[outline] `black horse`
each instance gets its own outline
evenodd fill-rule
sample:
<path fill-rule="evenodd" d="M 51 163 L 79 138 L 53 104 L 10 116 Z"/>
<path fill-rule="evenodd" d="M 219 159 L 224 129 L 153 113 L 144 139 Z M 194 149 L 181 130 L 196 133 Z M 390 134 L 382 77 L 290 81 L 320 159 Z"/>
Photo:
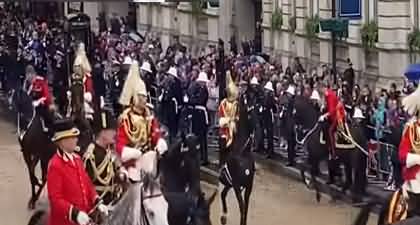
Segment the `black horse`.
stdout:
<path fill-rule="evenodd" d="M 223 164 L 220 174 L 219 179 L 223 187 L 221 194 L 222 205 L 223 209 L 223 214 L 221 218 L 221 223 L 226 224 L 227 220 L 226 216 L 227 212 L 227 208 L 226 197 L 230 189 L 233 188 L 238 201 L 241 216 L 240 223 L 242 225 L 247 225 L 247 218 L 249 203 L 249 199 L 252 191 L 255 172 L 255 160 L 251 150 L 254 143 L 254 137 L 253 133 L 254 127 L 257 121 L 257 117 L 253 111 L 253 106 L 248 106 L 244 98 L 240 98 L 238 110 L 239 110 L 239 120 L 237 123 L 237 133 L 233 136 L 232 152 L 228 153 L 225 166 Z M 242 190 L 245 193 L 242 195 Z"/>
<path fill-rule="evenodd" d="M 339 159 L 335 161 L 329 160 L 328 164 L 329 172 L 329 177 L 330 183 L 335 183 L 335 179 L 339 171 L 339 164 L 344 164 L 345 170 L 345 182 L 342 187 L 343 194 L 352 186 L 353 201 L 359 201 L 365 190 L 367 183 L 365 174 L 366 166 L 366 156 L 362 149 L 367 149 L 367 145 L 368 141 L 364 134 L 364 129 L 362 123 L 355 123 L 351 124 L 347 123 L 344 136 L 339 133 L 336 142 L 336 153 Z M 319 122 L 315 119 L 318 115 L 317 110 L 308 110 L 315 107 L 310 102 L 298 101 L 295 104 L 296 117 L 305 117 L 314 124 L 309 127 L 312 127 L 305 136 L 301 142 L 308 155 L 307 161 L 313 186 L 316 192 L 316 198 L 319 202 L 321 197 L 318 183 L 316 177 L 320 175 L 320 163 L 325 160 L 328 160 L 329 154 L 328 146 L 326 142 L 327 134 L 327 128 L 328 124 L 325 122 Z M 306 182 L 305 171 L 305 166 L 301 170 L 302 177 Z M 348 137 L 352 137 L 352 141 L 348 140 Z"/>
<path fill-rule="evenodd" d="M 165 154 L 159 161 L 159 169 L 163 186 L 164 195 L 168 202 L 168 219 L 170 225 L 210 225 L 210 206 L 214 199 L 216 191 L 207 201 L 202 193 L 200 185 L 200 150 L 197 137 L 193 135 L 181 136 L 181 138 L 176 140 Z"/>
<path fill-rule="evenodd" d="M 38 199 L 45 184 L 46 180 L 46 176 L 48 164 L 49 161 L 55 152 L 55 146 L 51 140 L 46 132 L 42 128 L 41 116 L 34 110 L 32 118 L 27 128 L 18 138 L 19 143 L 23 154 L 23 157 L 28 169 L 31 185 L 31 192 L 32 194 L 28 204 L 29 208 L 33 209 L 35 204 Z M 41 183 L 35 174 L 35 168 L 39 161 L 41 163 L 42 179 Z M 35 189 L 38 185 L 38 190 Z"/>

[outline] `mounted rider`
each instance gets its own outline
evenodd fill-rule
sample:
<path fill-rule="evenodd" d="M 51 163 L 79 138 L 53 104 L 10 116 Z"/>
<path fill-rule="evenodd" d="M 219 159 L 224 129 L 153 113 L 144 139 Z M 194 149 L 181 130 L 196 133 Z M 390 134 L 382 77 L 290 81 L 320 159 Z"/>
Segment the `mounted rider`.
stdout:
<path fill-rule="evenodd" d="M 336 159 L 335 144 L 336 143 L 335 136 L 337 129 L 343 130 L 345 121 L 345 109 L 343 103 L 339 99 L 335 91 L 328 87 L 324 88 L 325 103 L 325 107 L 327 112 L 320 116 L 320 121 L 327 119 L 329 123 L 328 130 L 328 139 L 329 143 L 330 159 Z"/>
<path fill-rule="evenodd" d="M 111 149 L 115 139 L 117 124 L 110 111 L 103 110 L 102 112 L 95 114 L 94 122 L 95 142 L 93 142 L 88 146 L 83 158 L 84 164 L 89 176 L 96 188 L 98 194 L 105 204 L 110 204 L 115 199 L 119 197 L 118 189 L 116 185 L 116 175 L 118 175 L 119 164 L 114 156 L 112 149 Z"/>
<path fill-rule="evenodd" d="M 93 82 L 91 72 L 92 70 L 88 59 L 86 53 L 84 44 L 80 43 L 76 51 L 76 55 L 73 66 L 73 73 L 71 79 L 72 87 L 76 83 L 81 83 L 84 88 L 83 100 L 84 98 L 84 109 L 86 118 L 92 122 L 93 120 L 94 108 L 93 101 L 94 93 Z"/>
<path fill-rule="evenodd" d="M 92 220 L 89 215 L 95 208 L 106 215 L 109 212 L 107 206 L 103 205 L 101 199 L 97 194 L 94 186 L 84 168 L 83 163 L 79 155 L 74 152 L 77 147 L 78 136 L 80 132 L 69 118 L 54 122 L 54 127 L 55 133 L 52 140 L 57 146 L 57 153 L 50 159 L 47 175 L 48 196 L 50 204 L 50 212 L 48 222 L 49 225 L 54 225 L 58 224 L 67 225 L 72 225 L 76 224 L 83 225 L 91 224 Z"/>
<path fill-rule="evenodd" d="M 218 111 L 219 122 L 220 130 L 221 144 L 220 159 L 220 163 L 221 167 L 226 161 L 226 157 L 232 150 L 232 144 L 234 136 L 236 132 L 236 124 L 239 119 L 239 115 L 238 102 L 239 91 L 233 80 L 232 81 L 231 73 L 228 71 L 226 75 L 226 91 L 227 97 L 222 100 L 219 106 Z"/>
<path fill-rule="evenodd" d="M 168 148 L 165 140 L 161 137 L 161 133 L 159 123 L 147 106 L 147 92 L 145 84 L 140 76 L 138 62 L 134 61 L 131 66 L 119 100 L 120 104 L 127 107 L 120 116 L 117 133 L 116 150 L 123 164 L 127 169 L 129 179 L 133 182 L 140 181 L 141 178 L 139 160 L 144 152 L 156 150 L 160 153 L 165 152 Z"/>
<path fill-rule="evenodd" d="M 36 111 L 41 117 L 41 121 L 44 131 L 50 133 L 50 136 L 52 136 L 51 129 L 53 122 L 53 117 L 52 112 L 53 110 L 52 97 L 49 91 L 48 80 L 42 76 L 36 75 L 31 82 L 31 84 L 28 91 L 28 95 L 32 96 L 33 100 L 33 105 Z"/>
<path fill-rule="evenodd" d="M 408 216 L 420 216 L 420 101 L 419 103 L 420 95 L 420 85 L 414 92 L 403 99 L 402 104 L 404 108 L 412 118 L 406 125 L 403 134 L 399 147 L 399 157 L 403 167 L 403 180 L 404 178 L 403 190 L 406 190 L 408 194 Z"/>

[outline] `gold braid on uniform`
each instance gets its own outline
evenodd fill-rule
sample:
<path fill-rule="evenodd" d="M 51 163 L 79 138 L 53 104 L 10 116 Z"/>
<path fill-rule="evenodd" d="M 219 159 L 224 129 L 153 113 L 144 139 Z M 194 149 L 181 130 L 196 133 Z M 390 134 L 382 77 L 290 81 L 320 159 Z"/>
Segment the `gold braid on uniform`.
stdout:
<path fill-rule="evenodd" d="M 148 144 L 149 140 L 148 135 L 150 128 L 149 122 L 147 119 L 148 111 L 144 112 L 144 116 L 137 113 L 131 108 L 132 109 L 128 108 L 123 114 L 121 118 L 121 122 L 123 123 L 124 127 L 124 129 L 130 142 L 130 143 L 134 144 L 136 148 L 140 147 L 144 147 Z"/>
<path fill-rule="evenodd" d="M 407 126 L 408 127 L 410 134 L 409 138 L 411 143 L 412 151 L 417 154 L 420 154 L 420 133 L 418 129 L 418 125 L 416 123 L 418 122 L 414 122 Z"/>
<path fill-rule="evenodd" d="M 114 165 L 113 165 L 111 153 L 108 151 L 103 160 L 98 166 L 96 166 L 95 159 L 94 148 L 94 144 L 89 145 L 89 146 L 84 158 L 85 158 L 85 169 L 88 162 L 93 170 L 94 176 L 92 179 L 92 182 L 97 181 L 103 186 L 99 186 L 95 185 L 97 190 L 98 191 L 102 191 L 102 193 L 100 197 L 103 197 L 106 193 L 114 191 L 113 190 L 113 184 L 112 182 L 115 175 L 114 170 Z M 106 170 L 106 175 L 103 179 L 102 176 Z"/>

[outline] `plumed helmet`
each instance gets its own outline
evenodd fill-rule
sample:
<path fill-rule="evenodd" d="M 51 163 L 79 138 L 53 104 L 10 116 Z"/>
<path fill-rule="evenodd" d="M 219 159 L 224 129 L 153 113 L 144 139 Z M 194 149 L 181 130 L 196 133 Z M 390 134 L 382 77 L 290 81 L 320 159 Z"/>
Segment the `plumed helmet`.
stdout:
<path fill-rule="evenodd" d="M 134 60 L 130 67 L 129 71 L 120 96 L 119 101 L 120 104 L 125 106 L 129 106 L 132 100 L 137 97 L 138 94 L 142 95 L 147 96 L 147 92 L 145 83 L 143 81 L 140 76 L 139 67 L 139 63 L 135 60 Z"/>
<path fill-rule="evenodd" d="M 74 71 L 76 66 L 80 66 L 81 68 L 83 73 L 89 73 L 92 71 L 91 66 L 87 57 L 84 43 L 80 43 L 76 51 L 76 55 L 73 66 L 73 69 Z"/>
<path fill-rule="evenodd" d="M 402 107 L 403 105 L 405 112 L 406 110 L 408 114 L 412 116 L 415 116 L 420 119 L 420 103 L 419 98 L 420 100 L 420 84 L 415 91 L 409 95 L 402 99 Z"/>
<path fill-rule="evenodd" d="M 232 78 L 230 71 L 227 71 L 226 76 L 226 84 L 227 98 L 230 100 L 234 100 L 238 98 L 239 92 L 238 88 L 235 84 Z"/>

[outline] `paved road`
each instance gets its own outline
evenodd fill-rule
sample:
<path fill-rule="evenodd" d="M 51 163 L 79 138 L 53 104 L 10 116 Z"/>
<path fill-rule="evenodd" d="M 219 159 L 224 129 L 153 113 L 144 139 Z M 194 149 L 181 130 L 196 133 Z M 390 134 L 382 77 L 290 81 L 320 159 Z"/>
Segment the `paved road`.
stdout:
<path fill-rule="evenodd" d="M 27 223 L 30 213 L 26 208 L 27 200 L 29 199 L 30 193 L 29 181 L 26 168 L 21 155 L 15 134 L 11 133 L 15 130 L 14 126 L 0 118 L 0 204 L 0 218 L 1 220 L 0 224 L 9 225 L 22 225 Z"/>

